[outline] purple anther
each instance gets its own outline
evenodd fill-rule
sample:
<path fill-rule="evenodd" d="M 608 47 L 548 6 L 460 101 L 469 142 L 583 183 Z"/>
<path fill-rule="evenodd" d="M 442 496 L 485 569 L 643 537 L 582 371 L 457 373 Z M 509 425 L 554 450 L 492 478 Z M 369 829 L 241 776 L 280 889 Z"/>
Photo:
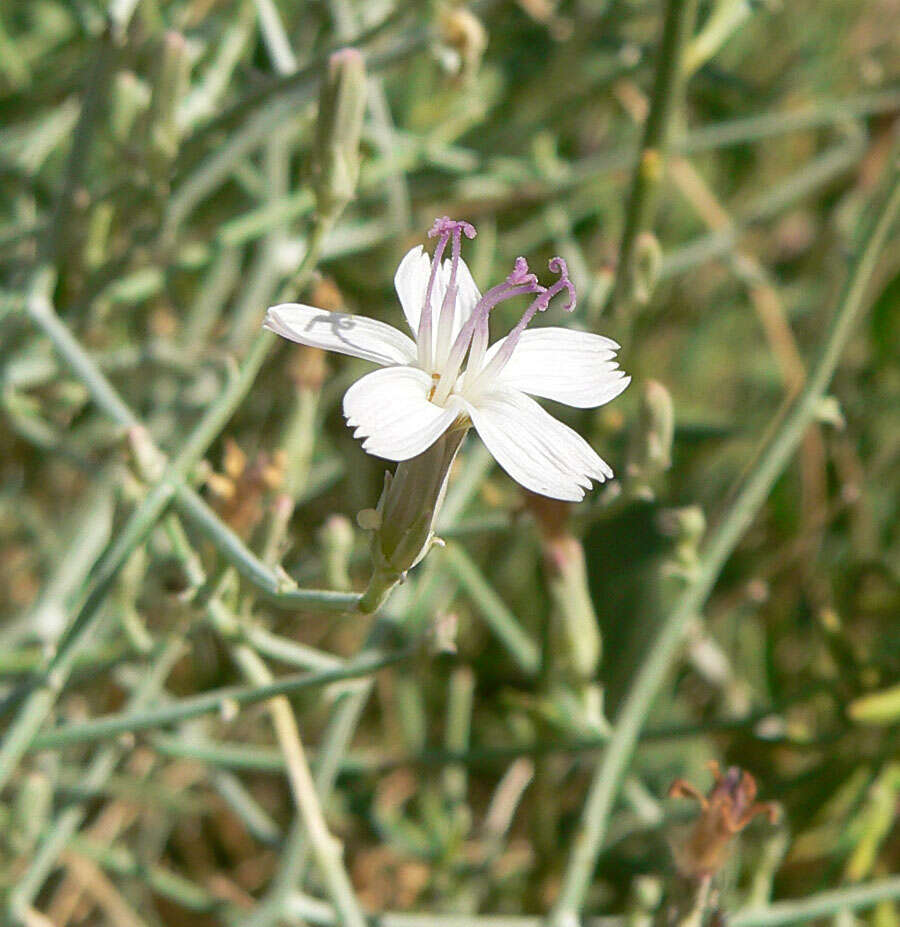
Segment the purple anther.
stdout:
<path fill-rule="evenodd" d="M 482 382 L 496 376 L 508 362 L 525 329 L 537 313 L 545 311 L 554 297 L 565 289 L 570 299 L 564 308 L 570 312 L 575 306 L 575 288 L 568 276 L 567 265 L 561 257 L 555 257 L 548 263 L 551 272 L 559 274 L 559 278 L 547 289 L 536 284 L 529 290 L 538 294 L 527 309 L 518 323 L 514 326 L 490 361 L 476 378 L 475 383 Z M 517 260 L 514 275 L 523 269 Z M 516 288 L 511 287 L 505 292 L 511 294 L 515 292 Z M 505 293 L 501 299 L 507 298 Z"/>
<path fill-rule="evenodd" d="M 506 283 L 511 286 L 532 285 L 536 287 L 539 285 L 536 275 L 530 272 L 526 259 L 520 256 L 516 258 L 513 270 L 506 279 Z"/>
<path fill-rule="evenodd" d="M 469 239 L 473 239 L 477 234 L 474 226 L 465 221 L 457 220 L 451 220 L 447 215 L 436 219 L 428 233 L 428 237 L 432 238 L 445 235 L 449 236 L 456 231 L 461 231 Z"/>
<path fill-rule="evenodd" d="M 569 298 L 567 303 L 563 307 L 565 311 L 573 311 L 576 306 L 576 291 L 574 285 L 568 275 L 568 270 L 566 262 L 562 257 L 556 256 L 549 261 L 549 268 L 551 272 L 556 273 L 560 275 L 559 279 L 550 287 L 551 298 L 563 289 L 567 290 Z"/>

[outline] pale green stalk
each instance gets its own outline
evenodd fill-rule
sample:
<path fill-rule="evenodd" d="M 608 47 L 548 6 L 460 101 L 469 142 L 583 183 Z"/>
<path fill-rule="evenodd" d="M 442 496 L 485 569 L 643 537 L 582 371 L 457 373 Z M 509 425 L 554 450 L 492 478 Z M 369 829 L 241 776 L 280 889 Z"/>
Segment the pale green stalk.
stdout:
<path fill-rule="evenodd" d="M 518 620 L 489 584 L 477 566 L 462 547 L 450 542 L 443 553 L 442 560 L 476 606 L 480 615 L 522 671 L 531 676 L 539 670 L 540 654 L 537 645 L 522 628 Z"/>
<path fill-rule="evenodd" d="M 160 480 L 153 486 L 110 545 L 95 571 L 93 585 L 84 603 L 66 631 L 42 678 L 28 695 L 0 745 L 0 791 L 5 787 L 64 687 L 78 655 L 87 643 L 100 621 L 103 602 L 133 550 L 144 540 L 248 392 L 274 343 L 276 337 L 262 329 L 251 346 L 238 374 L 226 387 L 189 436 L 178 454 L 166 467 Z M 36 274 L 27 304 L 29 316 L 42 327 L 94 396 L 119 421 L 134 427 L 138 422 L 55 313 L 49 299 L 53 271 L 45 269 Z M 319 222 L 315 227 L 305 259 L 297 275 L 298 280 L 306 280 L 314 269 L 329 223 Z"/>
<path fill-rule="evenodd" d="M 626 772 L 638 738 L 656 696 L 680 650 L 686 628 L 711 594 L 720 572 L 796 450 L 827 389 L 863 306 L 867 287 L 900 205 L 900 163 L 895 152 L 886 183 L 860 239 L 859 249 L 816 362 L 811 367 L 806 383 L 771 439 L 758 464 L 709 540 L 695 578 L 662 623 L 658 635 L 633 681 L 617 717 L 613 734 L 595 771 L 551 920 L 558 927 L 568 927 L 578 918 L 604 840 L 619 787 Z"/>
<path fill-rule="evenodd" d="M 8 911 L 14 919 L 21 918 L 22 912 L 30 905 L 53 870 L 60 856 L 85 819 L 88 810 L 84 802 L 78 802 L 65 808 L 46 829 L 44 838 L 33 855 L 28 867 L 18 879 L 9 897 Z M 172 667 L 184 652 L 184 641 L 176 636 L 160 651 L 128 703 L 128 710 L 137 711 L 149 704 L 160 692 Z M 109 778 L 118 763 L 123 751 L 120 745 L 110 744 L 103 747 L 94 757 L 80 783 L 88 795 L 91 791 L 100 789 Z"/>
<path fill-rule="evenodd" d="M 129 711 L 101 716 L 89 720 L 61 725 L 33 738 L 27 747 L 36 750 L 56 749 L 70 744 L 91 742 L 112 738 L 124 733 L 168 726 L 202 715 L 232 710 L 235 706 L 239 707 L 265 701 L 279 695 L 287 695 L 344 681 L 369 676 L 384 668 L 396 665 L 414 657 L 416 648 L 411 647 L 397 651 L 371 653 L 348 662 L 345 666 L 332 670 L 280 676 L 266 685 L 232 686 L 212 690 L 198 695 L 170 701 L 164 705 L 139 711 Z"/>
<path fill-rule="evenodd" d="M 650 108 L 645 125 L 639 153 L 634 169 L 618 259 L 618 269 L 609 304 L 616 307 L 628 306 L 634 289 L 635 245 L 641 233 L 650 230 L 654 220 L 673 120 L 681 105 L 687 73 L 684 66 L 684 60 L 696 16 L 697 0 L 667 0 Z"/>

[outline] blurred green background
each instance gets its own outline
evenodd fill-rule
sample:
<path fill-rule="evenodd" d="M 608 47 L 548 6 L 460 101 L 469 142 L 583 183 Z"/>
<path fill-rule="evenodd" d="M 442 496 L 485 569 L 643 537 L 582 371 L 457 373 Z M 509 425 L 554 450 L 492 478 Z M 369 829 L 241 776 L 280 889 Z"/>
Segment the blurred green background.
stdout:
<path fill-rule="evenodd" d="M 722 523 L 821 346 L 858 244 L 861 216 L 884 201 L 900 114 L 900 4 L 895 0 L 647 2 L 643 0 L 502 0 L 468 5 L 351 0 L 6 0 L 0 8 L 0 715 L 6 738 L 0 760 L 0 888 L 8 921 L 32 924 L 332 924 L 359 905 L 391 927 L 532 927 L 501 916 L 557 914 L 591 779 L 635 679 L 672 610 L 703 569 L 706 528 Z M 683 634 L 621 782 L 577 910 L 631 924 L 731 921 L 746 927 L 815 919 L 896 927 L 899 921 L 900 483 L 900 237 L 888 233 L 869 274 L 863 315 L 811 425 Z M 470 436 L 453 473 L 439 532 L 445 539 L 394 593 L 378 620 L 302 595 L 278 599 L 292 584 L 353 595 L 368 580 L 368 543 L 355 515 L 378 502 L 385 464 L 364 453 L 341 418 L 340 397 L 366 364 L 281 343 L 260 353 L 258 332 L 266 306 L 283 297 L 400 322 L 392 280 L 398 260 L 445 213 L 479 227 L 465 255 L 482 290 L 503 279 L 520 253 L 536 268 L 563 254 L 580 294 L 571 324 L 618 338 L 633 383 L 618 401 L 596 411 L 553 410 L 589 439 L 620 477 L 572 508 L 526 497 Z M 368 93 L 356 193 L 326 230 L 314 191 L 317 99 L 329 52 L 349 43 L 365 53 Z M 665 795 L 679 776 L 707 792 L 709 759 L 747 769 L 782 820 L 755 819 L 715 864 L 709 899 L 677 861 L 698 807 Z M 627 230 L 644 121 L 667 100 L 662 166 L 639 229 Z M 326 862 L 290 778 L 298 732 L 308 754 L 329 829 L 343 843 L 343 865 Z M 653 79 L 665 58 L 664 23 L 680 13 L 686 25 L 667 83 Z M 263 704 L 260 686 L 300 672 L 316 678 L 288 686 L 289 702 Z M 634 289 L 620 291 L 622 239 L 636 245 Z M 518 317 L 503 305 L 494 322 L 503 333 Z"/>

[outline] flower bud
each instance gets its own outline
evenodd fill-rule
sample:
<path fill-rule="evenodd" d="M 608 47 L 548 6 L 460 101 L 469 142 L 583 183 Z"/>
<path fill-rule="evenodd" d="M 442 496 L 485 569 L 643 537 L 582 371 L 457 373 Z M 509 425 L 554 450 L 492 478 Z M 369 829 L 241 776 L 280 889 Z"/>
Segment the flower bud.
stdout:
<path fill-rule="evenodd" d="M 477 72 L 488 43 L 487 33 L 481 21 L 466 7 L 454 6 L 441 9 L 438 23 L 441 57 L 445 66 L 449 70 L 463 78 L 469 78 Z"/>
<path fill-rule="evenodd" d="M 149 146 L 158 167 L 163 167 L 176 156 L 180 143 L 180 132 L 177 117 L 178 109 L 188 90 L 191 63 L 185 38 L 179 32 L 169 31 L 164 37 L 159 65 L 153 88 L 149 129 Z"/>
<path fill-rule="evenodd" d="M 137 119 L 148 107 L 151 95 L 148 86 L 131 71 L 121 71 L 116 76 L 113 87 L 110 114 L 110 123 L 113 135 L 118 142 L 126 142 L 131 135 Z"/>
<path fill-rule="evenodd" d="M 365 65 L 361 52 L 352 48 L 345 48 L 331 55 L 320 93 L 317 132 L 313 158 L 314 185 L 319 213 L 323 216 L 335 216 L 354 197 L 359 173 L 359 146 L 367 94 Z"/>
<path fill-rule="evenodd" d="M 53 786 L 48 776 L 42 772 L 35 771 L 28 774 L 23 780 L 17 794 L 13 809 L 13 817 L 10 838 L 17 852 L 26 854 L 31 852 L 49 820 L 53 803 Z"/>
<path fill-rule="evenodd" d="M 659 524 L 661 531 L 674 540 L 672 556 L 663 562 L 663 574 L 673 578 L 690 580 L 695 574 L 700 562 L 700 545 L 706 530 L 706 520 L 703 510 L 698 506 L 686 506 L 678 508 L 667 509 L 660 513 Z"/>
<path fill-rule="evenodd" d="M 352 525 L 346 517 L 338 515 L 331 515 L 320 530 L 319 536 L 324 552 L 325 571 L 330 589 L 350 589 L 349 564 L 354 542 L 354 533 Z"/>
<path fill-rule="evenodd" d="M 554 607 L 548 631 L 550 639 L 551 673 L 577 684 L 592 681 L 597 671 L 601 654 L 601 638 L 598 619 L 590 595 L 584 550 L 582 544 L 570 531 L 567 524 L 570 507 L 567 503 L 528 493 L 526 503 L 534 515 L 540 530 L 545 570 Z"/>
<path fill-rule="evenodd" d="M 674 437 L 674 410 L 671 397 L 665 386 L 654 380 L 649 380 L 645 384 L 640 404 L 638 419 L 630 444 L 627 468 L 628 475 L 643 482 L 651 481 L 671 467 L 671 456 Z"/>
<path fill-rule="evenodd" d="M 368 613 L 376 610 L 392 587 L 401 580 L 406 572 L 422 560 L 435 540 L 434 529 L 444 497 L 451 467 L 469 426 L 467 420 L 453 425 L 427 450 L 416 457 L 399 463 L 393 475 L 386 474 L 384 487 L 377 509 L 378 516 L 372 539 L 373 576 L 360 604 L 360 610 Z"/>
<path fill-rule="evenodd" d="M 650 299 L 658 281 L 662 265 L 662 251 L 659 241 L 652 232 L 645 232 L 638 236 L 635 244 L 634 267 L 633 273 L 634 279 L 634 298 L 640 304 L 646 304 Z"/>

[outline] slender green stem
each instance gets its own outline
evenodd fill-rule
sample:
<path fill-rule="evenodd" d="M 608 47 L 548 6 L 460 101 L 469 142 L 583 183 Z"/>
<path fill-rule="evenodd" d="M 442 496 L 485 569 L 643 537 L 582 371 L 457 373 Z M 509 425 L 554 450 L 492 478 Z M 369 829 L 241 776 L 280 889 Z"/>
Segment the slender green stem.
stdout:
<path fill-rule="evenodd" d="M 92 589 L 64 635 L 42 678 L 28 696 L 0 745 L 0 791 L 4 788 L 62 691 L 77 658 L 99 624 L 102 604 L 132 552 L 149 534 L 193 469 L 222 430 L 248 392 L 274 343 L 275 336 L 261 329 L 249 350 L 236 377 L 232 379 L 186 440 L 179 453 L 166 467 L 160 480 L 151 489 L 111 544 L 96 569 Z M 28 301 L 29 316 L 45 330 L 91 391 L 116 420 L 134 427 L 138 424 L 132 413 L 111 388 L 103 375 L 57 317 L 49 300 L 52 271 L 45 269 L 37 273 Z M 308 279 L 315 266 L 330 222 L 320 220 L 314 228 L 307 253 L 297 275 L 298 285 Z"/>
<path fill-rule="evenodd" d="M 452 573 L 472 599 L 481 616 L 523 672 L 532 675 L 538 671 L 540 660 L 539 648 L 523 629 L 514 615 L 485 579 L 476 565 L 459 544 L 448 544 L 443 556 Z"/>
<path fill-rule="evenodd" d="M 843 910 L 849 911 L 870 908 L 884 901 L 893 901 L 900 898 L 900 876 L 860 885 L 852 886 L 811 896 L 801 900 L 778 902 L 766 907 L 739 911 L 729 916 L 729 923 L 737 927 L 780 927 L 785 924 L 804 922 L 833 915 Z M 472 915 L 431 912 L 385 912 L 371 919 L 372 927 L 541 927 L 545 919 L 534 915 Z M 305 895 L 296 894 L 291 899 L 288 912 L 311 924 L 327 927 L 336 924 L 334 911 L 325 903 Z M 604 916 L 583 918 L 584 927 L 623 927 L 627 922 L 625 917 Z"/>
<path fill-rule="evenodd" d="M 681 104 L 686 76 L 684 61 L 696 16 L 697 0 L 667 0 L 650 109 L 646 121 L 638 158 L 635 165 L 618 260 L 618 269 L 610 300 L 612 307 L 624 307 L 629 303 L 634 286 L 635 245 L 640 234 L 650 228 L 654 220 L 657 199 L 663 175 L 672 121 Z"/>
<path fill-rule="evenodd" d="M 85 837 L 77 837 L 72 840 L 72 850 L 94 861 L 108 871 L 121 877 L 142 877 L 155 892 L 174 901 L 180 906 L 189 910 L 204 912 L 214 911 L 225 906 L 223 901 L 199 885 L 161 866 L 146 866 L 125 847 L 107 847 Z"/>
<path fill-rule="evenodd" d="M 27 869 L 18 880 L 9 898 L 9 911 L 15 919 L 30 905 L 54 867 L 58 859 L 84 820 L 88 810 L 86 797 L 84 801 L 74 803 L 65 808 L 46 830 L 44 839 L 34 854 Z M 175 636 L 162 650 L 150 666 L 145 676 L 129 702 L 129 711 L 139 711 L 159 693 L 172 667 L 184 650 L 184 641 Z M 94 791 L 101 789 L 112 774 L 122 753 L 121 747 L 111 743 L 98 751 L 80 782 L 87 797 Z"/>
<path fill-rule="evenodd" d="M 71 744 L 109 739 L 123 733 L 150 729 L 176 724 L 191 718 L 216 712 L 226 712 L 236 706 L 250 705 L 278 696 L 326 686 L 332 683 L 369 676 L 386 667 L 397 665 L 412 658 L 417 650 L 414 646 L 399 651 L 374 653 L 359 658 L 338 669 L 313 673 L 293 674 L 277 677 L 272 683 L 256 686 L 231 686 L 209 691 L 199 695 L 172 701 L 164 705 L 139 711 L 130 711 L 102 716 L 86 721 L 62 725 L 32 739 L 26 746 L 36 750 L 54 749 Z"/>
<path fill-rule="evenodd" d="M 190 487 L 182 483 L 176 494 L 175 505 L 179 513 L 212 541 L 220 555 L 275 606 L 285 609 L 320 608 L 325 610 L 352 611 L 356 606 L 360 598 L 359 594 L 326 590 L 290 588 L 294 585 L 287 576 L 274 570 L 257 557 L 246 545 Z"/>
<path fill-rule="evenodd" d="M 859 885 L 851 885 L 831 891 L 824 892 L 798 900 L 780 901 L 764 907 L 736 912 L 728 921 L 734 927 L 778 927 L 785 924 L 810 921 L 835 915 L 842 911 L 853 911 L 872 907 L 882 902 L 900 900 L 900 875 L 895 877 Z"/>
<path fill-rule="evenodd" d="M 56 202 L 53 218 L 47 227 L 48 236 L 43 256 L 47 261 L 61 262 L 68 248 L 73 200 L 83 172 L 88 164 L 90 150 L 96 135 L 95 123 L 103 108 L 104 97 L 112 83 L 111 77 L 127 27 L 139 0 L 129 0 L 125 3 L 114 0 L 109 5 L 109 24 L 99 40 L 79 118 L 73 134 L 73 139 L 60 192 Z"/>
<path fill-rule="evenodd" d="M 284 759 L 293 797 L 302 820 L 317 867 L 344 927 L 365 927 L 365 921 L 343 862 L 342 847 L 329 831 L 306 756 L 306 752 L 289 702 L 283 695 L 270 699 L 267 705 Z M 247 679 L 257 685 L 271 685 L 272 676 L 264 662 L 252 648 L 241 644 L 232 648 L 232 652 Z"/>
<path fill-rule="evenodd" d="M 185 448 L 179 457 L 190 454 L 189 465 L 170 472 L 168 478 L 175 486 L 175 504 L 179 511 L 212 541 L 221 555 L 274 604 L 285 609 L 312 607 L 337 610 L 352 610 L 360 599 L 357 594 L 291 588 L 292 582 L 260 561 L 187 483 L 184 478 L 196 462 L 197 448 Z M 47 296 L 52 282 L 52 271 L 46 270 L 38 274 L 26 308 L 31 318 L 49 336 L 57 350 L 85 386 L 98 406 L 117 423 L 128 428 L 141 428 L 141 423 L 94 361 L 54 311 Z M 239 404 L 271 347 L 272 336 L 263 331 L 258 337 L 242 369 L 241 377 L 231 384 L 232 404 Z M 219 433 L 230 413 L 223 403 L 225 392 L 206 420 L 199 425 L 193 437 L 206 447 Z M 308 278 L 324 237 L 323 233 L 311 240 L 308 260 L 298 274 L 299 281 Z M 151 446 L 151 453 L 160 454 L 157 448 Z"/>
<path fill-rule="evenodd" d="M 860 239 L 859 248 L 819 355 L 800 394 L 774 434 L 755 469 L 712 536 L 702 556 L 697 576 L 662 623 L 661 629 L 624 700 L 609 743 L 595 771 L 552 918 L 555 925 L 570 925 L 579 914 L 605 836 L 613 805 L 649 710 L 679 651 L 686 627 L 703 605 L 715 585 L 719 573 L 795 451 L 814 416 L 863 307 L 866 288 L 900 205 L 900 164 L 895 153 L 883 193 Z"/>

